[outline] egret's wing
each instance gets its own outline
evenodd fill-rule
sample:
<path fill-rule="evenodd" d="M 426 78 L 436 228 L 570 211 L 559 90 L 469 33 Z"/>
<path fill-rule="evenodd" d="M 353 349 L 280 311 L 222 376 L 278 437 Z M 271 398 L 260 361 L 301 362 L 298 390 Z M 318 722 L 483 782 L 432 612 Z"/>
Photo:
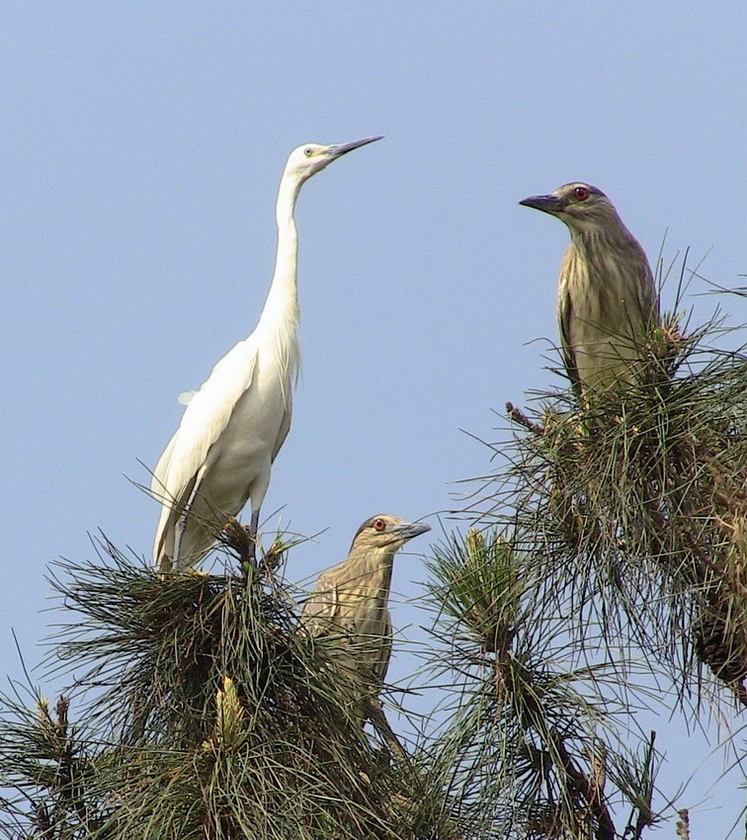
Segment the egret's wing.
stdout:
<path fill-rule="evenodd" d="M 170 440 L 161 456 L 156 466 L 151 479 L 151 491 L 154 497 L 160 500 L 164 500 L 164 492 L 165 488 L 162 482 L 161 477 L 166 475 L 172 454 L 178 435 L 178 430 Z"/>
<path fill-rule="evenodd" d="M 216 364 L 208 378 L 186 407 L 179 426 L 163 453 L 154 471 L 151 483 L 152 494 L 162 501 L 162 510 L 155 536 L 154 555 L 157 566 L 162 563 L 164 552 L 168 553 L 177 521 L 195 488 L 209 451 L 225 429 L 238 400 L 251 385 L 256 372 L 256 344 L 251 336 L 238 344 Z"/>
<path fill-rule="evenodd" d="M 274 461 L 286 438 L 290 430 L 292 413 L 292 398 L 289 390 L 286 407 L 276 441 L 272 451 L 271 462 L 275 462 Z"/>
<path fill-rule="evenodd" d="M 207 380 L 195 394 L 185 409 L 180 425 L 157 464 L 151 485 L 154 492 L 166 497 L 165 502 L 184 503 L 183 496 L 205 462 L 209 450 L 225 429 L 240 398 L 251 385 L 256 371 L 256 345 L 251 336 L 238 344 L 216 364 Z"/>
<path fill-rule="evenodd" d="M 184 490 L 179 499 L 172 501 L 161 492 L 162 507 L 154 543 L 154 562 L 159 572 L 163 573 L 171 571 L 175 549 L 176 533 L 176 526 L 182 511 L 188 503 L 195 486 L 200 479 L 197 473 Z"/>

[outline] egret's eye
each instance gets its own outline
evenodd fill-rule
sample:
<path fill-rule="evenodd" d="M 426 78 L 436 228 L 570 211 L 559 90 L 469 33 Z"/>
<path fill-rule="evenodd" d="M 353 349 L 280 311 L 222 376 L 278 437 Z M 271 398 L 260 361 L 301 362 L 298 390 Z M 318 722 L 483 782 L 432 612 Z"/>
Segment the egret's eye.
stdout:
<path fill-rule="evenodd" d="M 306 157 L 310 157 L 312 155 L 313 151 L 312 147 L 306 147 L 304 150 L 304 154 Z"/>
<path fill-rule="evenodd" d="M 374 529 L 378 532 L 383 532 L 386 528 L 386 521 L 382 518 L 376 518 L 372 524 Z"/>
<path fill-rule="evenodd" d="M 574 189 L 574 197 L 579 201 L 585 201 L 589 195 L 589 190 L 585 187 L 579 186 Z"/>

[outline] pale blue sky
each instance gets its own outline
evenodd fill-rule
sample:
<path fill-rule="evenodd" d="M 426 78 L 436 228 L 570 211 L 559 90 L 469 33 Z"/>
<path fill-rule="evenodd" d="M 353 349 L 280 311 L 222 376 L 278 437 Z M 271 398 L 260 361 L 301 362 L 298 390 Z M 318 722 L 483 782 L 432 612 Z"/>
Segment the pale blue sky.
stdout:
<path fill-rule="evenodd" d="M 725 285 L 744 284 L 747 121 L 747 9 L 742 4 L 346 2 L 224 3 L 6 2 L 0 12 L 2 199 L 0 208 L 4 501 L 2 507 L 0 674 L 20 672 L 9 629 L 15 628 L 29 664 L 36 663 L 50 617 L 45 565 L 56 557 L 91 558 L 88 533 L 101 528 L 116 544 L 149 556 L 158 508 L 126 480 L 148 481 L 139 460 L 152 467 L 180 419 L 176 394 L 201 383 L 218 357 L 254 328 L 274 262 L 274 194 L 287 153 L 302 142 L 343 142 L 378 133 L 387 139 L 349 155 L 305 186 L 298 207 L 303 375 L 297 391 L 293 430 L 275 466 L 264 514 L 284 506 L 278 521 L 306 534 L 329 530 L 292 554 L 288 575 L 298 581 L 343 558 L 359 522 L 379 511 L 416 519 L 459 506 L 454 483 L 489 471 L 489 452 L 469 435 L 495 440 L 504 402 L 559 382 L 544 367 L 542 337 L 555 342 L 555 277 L 568 235 L 560 224 L 516 204 L 521 198 L 584 179 L 604 189 L 653 259 L 664 245 L 669 258 L 688 247 L 708 277 Z M 744 800 L 736 778 L 693 814 L 693 837 L 723 836 Z M 687 778 L 706 749 L 661 721 L 671 789 Z M 402 598 L 417 598 L 425 572 L 418 556 L 402 555 L 393 582 Z M 410 604 L 393 608 L 397 627 L 424 621 Z M 713 297 L 692 299 L 701 319 L 713 310 Z M 735 323 L 745 320 L 745 301 L 729 298 Z M 695 807 L 699 787 L 680 802 Z M 392 676 L 410 668 L 401 655 Z M 428 536 L 411 545 L 427 552 Z"/>

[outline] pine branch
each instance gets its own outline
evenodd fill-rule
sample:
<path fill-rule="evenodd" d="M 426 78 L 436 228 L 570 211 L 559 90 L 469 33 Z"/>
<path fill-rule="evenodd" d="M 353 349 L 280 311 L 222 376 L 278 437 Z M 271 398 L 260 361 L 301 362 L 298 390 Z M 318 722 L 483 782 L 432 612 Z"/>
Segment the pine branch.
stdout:
<path fill-rule="evenodd" d="M 60 678 L 74 663 L 76 710 L 86 727 L 85 751 L 74 737 L 66 699 L 60 702 L 53 717 L 45 706 L 38 717 L 17 704 L 0 712 L 11 724 L 0 738 L 0 785 L 12 779 L 28 798 L 26 813 L 18 812 L 19 825 L 47 840 L 162 840 L 169 837 L 201 837 L 207 840 L 327 840 L 332 836 L 358 836 L 386 840 L 422 834 L 455 840 L 464 836 L 452 819 L 448 796 L 416 753 L 414 761 L 405 754 L 383 715 L 374 717 L 384 744 L 401 757 L 398 763 L 383 759 L 381 746 L 364 732 L 360 715 L 360 686 L 351 684 L 334 639 L 312 639 L 300 632 L 296 605 L 280 578 L 285 547 L 278 543 L 273 562 L 244 563 L 238 575 L 174 574 L 163 580 L 153 570 L 132 563 L 105 539 L 100 546 L 107 563 L 58 565 L 52 580 L 70 620 L 56 632 L 56 647 L 47 665 Z M 241 562 L 244 535 L 240 527 L 224 532 L 224 542 Z M 44 743 L 43 761 L 17 761 L 36 743 Z"/>
<path fill-rule="evenodd" d="M 514 406 L 512 402 L 506 402 L 506 409 L 508 418 L 527 430 L 537 435 L 544 435 L 546 431 L 545 427 L 538 424 L 530 420 L 522 410 Z"/>
<path fill-rule="evenodd" d="M 441 656 L 463 680 L 457 701 L 460 711 L 444 736 L 444 750 L 460 763 L 461 772 L 474 779 L 475 821 L 486 819 L 503 809 L 506 813 L 505 837 L 558 838 L 594 835 L 599 840 L 614 840 L 617 835 L 605 785 L 608 776 L 614 783 L 611 796 L 629 802 L 641 816 L 643 800 L 650 804 L 653 783 L 652 742 L 648 744 L 643 768 L 623 754 L 622 737 L 617 741 L 612 721 L 613 702 L 598 691 L 609 679 L 606 664 L 566 670 L 559 669 L 560 656 L 573 654 L 560 639 L 561 622 L 537 611 L 542 605 L 532 598 L 533 576 L 542 573 L 533 557 L 517 550 L 500 534 L 472 530 L 462 539 L 453 535 L 444 546 L 437 548 L 430 566 L 434 579 L 430 589 L 448 654 Z M 646 826 L 654 821 L 649 807 L 645 814 Z M 609 775 L 609 761 L 618 769 Z"/>
<path fill-rule="evenodd" d="M 701 672 L 704 665 L 734 693 L 741 705 L 747 704 L 747 580 L 742 579 L 747 555 L 747 402 L 747 355 L 715 350 L 709 344 L 722 328 L 717 320 L 685 336 L 672 318 L 650 337 L 648 353 L 638 379 L 621 394 L 601 395 L 591 403 L 566 410 L 573 402 L 569 395 L 546 395 L 533 413 L 506 405 L 514 437 L 503 449 L 507 465 L 497 473 L 480 522 L 502 526 L 523 551 L 541 556 L 546 578 L 533 588 L 546 613 L 557 612 L 562 599 L 573 600 L 578 644 L 590 620 L 603 622 L 605 645 L 640 645 L 655 669 L 666 669 L 680 687 L 682 700 L 692 692 L 695 707 L 703 685 Z"/>

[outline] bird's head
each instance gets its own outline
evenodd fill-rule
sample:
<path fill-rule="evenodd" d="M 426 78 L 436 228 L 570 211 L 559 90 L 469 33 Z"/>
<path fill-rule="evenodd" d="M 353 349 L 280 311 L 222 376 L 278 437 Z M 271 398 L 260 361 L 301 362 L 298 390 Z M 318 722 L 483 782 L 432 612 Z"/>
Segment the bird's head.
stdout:
<path fill-rule="evenodd" d="M 575 182 L 564 185 L 550 194 L 529 197 L 519 202 L 522 205 L 534 208 L 558 217 L 573 230 L 581 232 L 599 228 L 609 230 L 611 226 L 618 227 L 622 224 L 613 204 L 601 190 L 591 185 L 579 182 Z"/>
<path fill-rule="evenodd" d="M 395 551 L 400 548 L 403 544 L 413 538 L 430 530 L 430 526 L 426 524 L 407 522 L 400 518 L 383 514 L 379 514 L 368 519 L 362 524 L 355 536 L 350 550 L 354 547 L 358 549 L 367 547 L 372 549 L 390 547 Z"/>
<path fill-rule="evenodd" d="M 374 136 L 342 144 L 324 145 L 312 143 L 308 143 L 298 147 L 290 154 L 286 166 L 285 173 L 296 177 L 302 183 L 309 178 L 326 167 L 333 161 L 353 150 L 362 146 L 376 141 L 383 138 L 380 136 Z"/>

